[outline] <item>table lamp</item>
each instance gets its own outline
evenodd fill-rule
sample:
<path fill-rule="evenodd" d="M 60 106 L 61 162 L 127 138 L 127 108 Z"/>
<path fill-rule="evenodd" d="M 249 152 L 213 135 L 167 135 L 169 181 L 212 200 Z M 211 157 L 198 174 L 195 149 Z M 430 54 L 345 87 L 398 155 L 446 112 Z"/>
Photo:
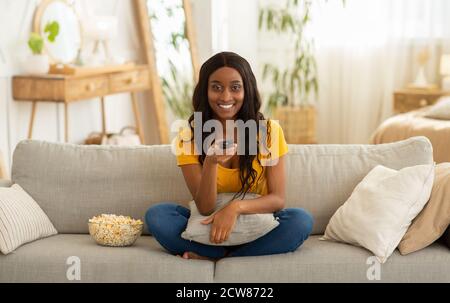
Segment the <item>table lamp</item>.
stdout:
<path fill-rule="evenodd" d="M 94 42 L 94 47 L 92 53 L 91 61 L 102 61 L 100 62 L 90 62 L 94 65 L 99 63 L 102 64 L 106 64 L 110 63 L 114 59 L 110 51 L 109 42 L 111 40 L 116 36 L 118 27 L 118 22 L 117 17 L 113 16 L 92 16 L 88 19 L 84 20 L 85 36 L 93 40 Z M 100 59 L 99 54 L 100 46 L 103 45 L 104 57 Z"/>
<path fill-rule="evenodd" d="M 450 54 L 445 54 L 441 56 L 440 67 L 440 73 L 442 76 L 442 90 L 446 91 L 450 91 Z"/>
<path fill-rule="evenodd" d="M 425 68 L 429 60 L 430 56 L 429 50 L 426 46 L 418 53 L 417 57 L 418 69 L 416 77 L 414 82 L 408 85 L 409 88 L 416 89 L 428 89 L 433 90 L 437 88 L 437 85 L 428 82 L 425 75 Z"/>

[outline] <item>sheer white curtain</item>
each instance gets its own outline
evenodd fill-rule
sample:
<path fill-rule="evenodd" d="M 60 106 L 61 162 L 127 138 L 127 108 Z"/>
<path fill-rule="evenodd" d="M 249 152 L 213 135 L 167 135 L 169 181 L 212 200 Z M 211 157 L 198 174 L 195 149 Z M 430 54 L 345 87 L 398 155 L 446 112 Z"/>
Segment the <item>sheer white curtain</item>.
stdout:
<path fill-rule="evenodd" d="M 425 73 L 429 83 L 439 84 L 439 60 L 442 53 L 450 52 L 450 1 L 444 0 L 347 0 L 344 7 L 341 0 L 315 1 L 309 34 L 315 39 L 319 78 L 319 94 L 317 102 L 318 118 L 318 143 L 368 143 L 371 134 L 381 122 L 392 114 L 392 94 L 395 89 L 401 88 L 414 81 L 418 69 L 417 55 L 425 46 L 429 50 L 430 56 Z"/>

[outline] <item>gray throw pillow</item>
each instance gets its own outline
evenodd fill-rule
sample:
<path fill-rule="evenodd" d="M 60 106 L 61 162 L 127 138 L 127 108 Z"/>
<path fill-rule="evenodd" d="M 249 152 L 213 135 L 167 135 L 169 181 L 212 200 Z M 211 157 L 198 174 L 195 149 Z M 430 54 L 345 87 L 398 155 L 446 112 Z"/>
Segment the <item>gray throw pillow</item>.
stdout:
<path fill-rule="evenodd" d="M 244 244 L 256 240 L 269 232 L 279 225 L 279 223 L 276 219 L 273 214 L 251 214 L 239 215 L 236 221 L 236 223 L 228 239 L 220 244 L 217 244 L 210 242 L 210 232 L 212 224 L 205 225 L 200 222 L 210 216 L 202 216 L 199 212 L 194 201 L 190 201 L 189 204 L 191 214 L 185 231 L 181 234 L 182 238 L 208 245 L 229 246 Z M 226 204 L 232 200 L 234 193 L 221 193 L 217 195 L 215 213 L 226 205 Z M 260 195 L 249 193 L 247 193 L 244 200 L 257 198 Z"/>
<path fill-rule="evenodd" d="M 54 235 L 58 233 L 50 220 L 34 199 L 17 184 L 15 184 L 10 187 L 0 187 L 0 250 L 5 256 L 24 244 L 40 239 Z"/>

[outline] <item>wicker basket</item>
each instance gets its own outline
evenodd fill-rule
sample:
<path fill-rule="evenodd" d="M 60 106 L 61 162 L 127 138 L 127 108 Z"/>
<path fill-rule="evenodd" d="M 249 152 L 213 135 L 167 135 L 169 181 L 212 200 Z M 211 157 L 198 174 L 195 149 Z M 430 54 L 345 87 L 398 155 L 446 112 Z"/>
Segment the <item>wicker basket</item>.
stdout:
<path fill-rule="evenodd" d="M 91 133 L 90 133 L 86 139 L 85 138 L 84 144 L 89 145 L 101 145 L 102 143 L 103 137 L 106 135 L 106 136 L 110 135 L 108 136 L 114 135 L 112 134 L 104 134 L 100 132 L 93 132 Z"/>
<path fill-rule="evenodd" d="M 94 132 L 90 133 L 88 137 L 85 139 L 84 144 L 89 145 L 139 145 L 141 144 L 139 136 L 138 136 L 136 128 L 132 126 L 124 126 L 119 133 L 110 133 Z"/>
<path fill-rule="evenodd" d="M 316 109 L 312 106 L 288 106 L 275 108 L 274 119 L 278 120 L 283 129 L 286 141 L 290 144 L 316 144 Z"/>

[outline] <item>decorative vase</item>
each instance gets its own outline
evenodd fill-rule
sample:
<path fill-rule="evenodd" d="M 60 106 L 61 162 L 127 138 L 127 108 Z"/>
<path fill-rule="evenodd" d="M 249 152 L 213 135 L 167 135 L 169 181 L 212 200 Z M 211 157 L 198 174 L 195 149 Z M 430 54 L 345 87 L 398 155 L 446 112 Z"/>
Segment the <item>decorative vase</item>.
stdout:
<path fill-rule="evenodd" d="M 292 144 L 316 144 L 316 111 L 315 106 L 305 105 L 303 106 L 288 106 L 276 107 L 274 115 L 274 119 L 279 121 L 281 127 L 282 127 L 287 143 Z"/>
<path fill-rule="evenodd" d="M 50 68 L 49 59 L 48 55 L 44 54 L 35 54 L 28 56 L 24 62 L 23 67 L 25 73 L 32 74 L 46 74 L 48 73 Z"/>

